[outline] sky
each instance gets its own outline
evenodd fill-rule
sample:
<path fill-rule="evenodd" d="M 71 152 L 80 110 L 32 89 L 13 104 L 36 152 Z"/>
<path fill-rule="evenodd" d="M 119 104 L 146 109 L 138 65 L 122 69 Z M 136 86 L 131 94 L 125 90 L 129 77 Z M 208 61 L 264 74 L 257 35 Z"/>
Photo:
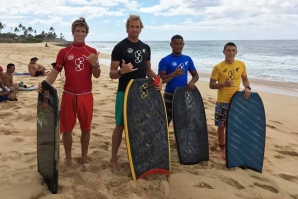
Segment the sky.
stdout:
<path fill-rule="evenodd" d="M 186 0 L 78 0 L 0 0 L 0 22 L 6 26 L 1 32 L 10 32 L 21 23 L 25 27 L 31 27 L 39 34 L 43 31 L 48 32 L 52 26 L 58 36 L 62 33 L 67 40 L 72 41 L 71 25 L 74 20 L 80 17 L 85 17 L 90 29 L 86 41 L 120 41 L 127 36 L 125 25 L 126 21 L 130 14 L 135 14 L 140 15 L 144 26 L 139 38 L 145 41 L 169 41 L 172 36 L 176 34 L 182 35 L 185 40 L 257 40 L 280 39 L 298 39 L 298 0 Z"/>

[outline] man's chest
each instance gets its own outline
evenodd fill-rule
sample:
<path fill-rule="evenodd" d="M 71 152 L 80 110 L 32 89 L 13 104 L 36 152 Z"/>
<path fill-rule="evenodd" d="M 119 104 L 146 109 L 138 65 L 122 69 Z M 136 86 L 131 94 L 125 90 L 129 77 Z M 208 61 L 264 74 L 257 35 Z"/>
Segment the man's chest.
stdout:
<path fill-rule="evenodd" d="M 144 47 L 126 47 L 128 48 L 124 48 L 122 53 L 123 53 L 124 60 L 127 62 L 131 62 L 133 64 L 138 64 L 145 63 L 148 59 L 150 55 L 149 55 L 150 53 L 148 49 Z"/>
<path fill-rule="evenodd" d="M 78 72 L 79 72 L 85 69 L 86 68 L 90 67 L 90 65 L 88 61 L 84 56 L 84 55 L 87 56 L 91 53 L 90 52 L 84 49 L 79 49 L 81 50 L 71 51 L 66 55 L 65 60 L 65 66 L 64 66 L 66 70 L 72 70 Z"/>
<path fill-rule="evenodd" d="M 242 73 L 242 67 L 239 65 L 235 65 L 231 66 L 225 66 L 221 67 L 220 72 L 220 76 L 222 76 L 228 78 L 232 80 L 240 77 Z"/>

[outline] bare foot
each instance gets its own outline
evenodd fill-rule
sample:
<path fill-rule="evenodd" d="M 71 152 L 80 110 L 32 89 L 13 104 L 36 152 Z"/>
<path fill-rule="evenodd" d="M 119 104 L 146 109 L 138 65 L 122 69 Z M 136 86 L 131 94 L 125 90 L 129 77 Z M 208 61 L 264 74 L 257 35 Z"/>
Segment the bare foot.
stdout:
<path fill-rule="evenodd" d="M 81 164 L 89 164 L 90 161 L 88 157 L 86 158 L 81 157 Z"/>
<path fill-rule="evenodd" d="M 220 155 L 223 160 L 226 160 L 226 154 L 225 147 L 221 147 L 223 148 L 220 148 Z"/>
<path fill-rule="evenodd" d="M 71 158 L 69 159 L 65 158 L 65 164 L 66 166 L 70 166 L 71 164 L 72 159 Z"/>
<path fill-rule="evenodd" d="M 112 162 L 111 160 L 110 164 L 111 162 L 111 168 L 112 172 L 114 172 L 118 171 L 118 166 L 117 162 Z"/>

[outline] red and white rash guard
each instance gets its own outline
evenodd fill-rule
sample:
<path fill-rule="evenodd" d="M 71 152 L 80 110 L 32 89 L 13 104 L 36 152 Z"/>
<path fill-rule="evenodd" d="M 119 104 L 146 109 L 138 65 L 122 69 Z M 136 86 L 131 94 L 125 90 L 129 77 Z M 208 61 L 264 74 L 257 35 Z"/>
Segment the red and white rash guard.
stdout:
<path fill-rule="evenodd" d="M 73 43 L 67 47 L 60 50 L 57 56 L 56 62 L 56 66 L 53 68 L 60 73 L 64 67 L 65 73 L 65 80 L 64 91 L 71 94 L 78 95 L 89 93 L 92 91 L 92 69 L 90 64 L 87 59 L 83 58 L 83 54 L 87 56 L 91 53 L 97 54 L 97 50 L 89 46 L 84 43 L 76 44 L 78 43 Z"/>

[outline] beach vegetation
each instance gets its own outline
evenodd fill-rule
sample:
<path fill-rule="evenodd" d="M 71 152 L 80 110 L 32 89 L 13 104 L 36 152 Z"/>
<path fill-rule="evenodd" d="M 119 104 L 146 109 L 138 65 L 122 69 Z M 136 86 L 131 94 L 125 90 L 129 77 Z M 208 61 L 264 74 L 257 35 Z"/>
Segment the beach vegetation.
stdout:
<path fill-rule="evenodd" d="M 66 41 L 63 34 L 62 33 L 58 34 L 56 34 L 54 27 L 50 27 L 48 31 L 44 31 L 44 30 L 39 33 L 32 27 L 31 26 L 27 27 L 21 23 L 17 26 L 13 28 L 11 26 L 11 31 L 6 33 L 2 33 L 1 31 L 6 27 L 6 25 L 0 21 L 0 43 L 29 43 L 50 42 L 66 42 Z"/>

